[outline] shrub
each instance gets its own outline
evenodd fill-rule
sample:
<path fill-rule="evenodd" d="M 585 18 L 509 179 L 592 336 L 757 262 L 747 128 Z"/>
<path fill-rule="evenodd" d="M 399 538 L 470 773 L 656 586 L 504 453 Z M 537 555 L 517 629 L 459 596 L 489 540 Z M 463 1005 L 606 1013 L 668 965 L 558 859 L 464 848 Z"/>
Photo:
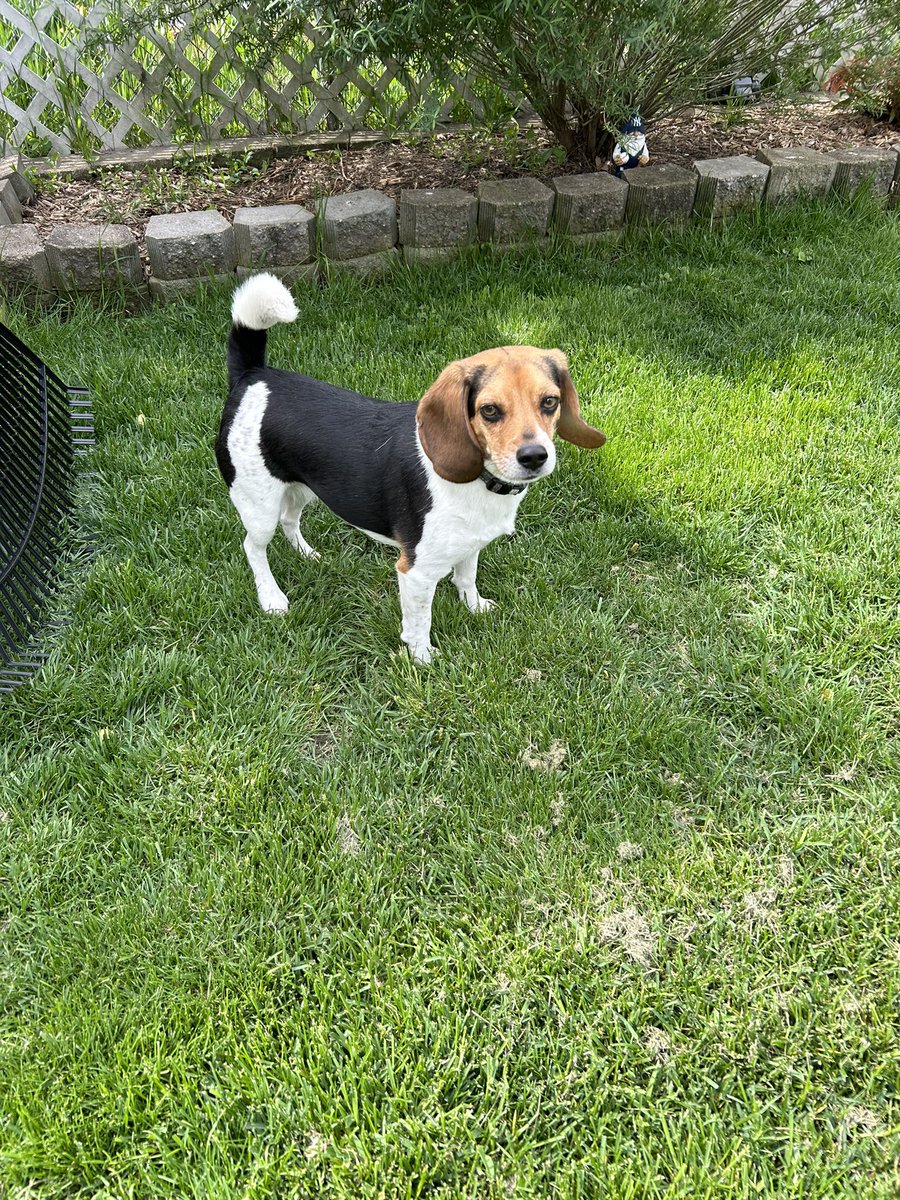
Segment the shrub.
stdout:
<path fill-rule="evenodd" d="M 861 17 L 859 0 L 480 0 L 339 0 L 310 8 L 304 0 L 279 0 L 279 12 L 288 19 L 308 18 L 327 31 L 331 52 L 352 59 L 375 55 L 440 74 L 463 69 L 487 74 L 510 92 L 524 95 L 570 156 L 594 157 L 609 152 L 617 125 L 635 110 L 647 121 L 699 101 L 740 75 L 811 77 L 812 60 L 822 56 L 833 62 L 842 44 L 849 44 L 848 25 Z"/>
<path fill-rule="evenodd" d="M 830 91 L 845 93 L 844 103 L 856 111 L 900 125 L 900 49 L 894 52 L 870 57 L 858 55 L 832 72 L 827 85 Z"/>

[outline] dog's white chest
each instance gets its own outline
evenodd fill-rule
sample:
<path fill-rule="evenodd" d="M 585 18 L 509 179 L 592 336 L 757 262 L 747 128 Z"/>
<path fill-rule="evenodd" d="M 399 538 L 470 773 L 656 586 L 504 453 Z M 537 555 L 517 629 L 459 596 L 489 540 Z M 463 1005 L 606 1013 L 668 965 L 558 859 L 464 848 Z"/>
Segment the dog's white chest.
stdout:
<path fill-rule="evenodd" d="M 416 551 L 416 564 L 450 567 L 482 549 L 499 536 L 513 534 L 518 507 L 526 493 L 499 495 L 489 492 L 479 480 L 464 485 L 450 483 L 434 476 L 430 481 L 434 507 L 426 515 L 421 540 Z"/>

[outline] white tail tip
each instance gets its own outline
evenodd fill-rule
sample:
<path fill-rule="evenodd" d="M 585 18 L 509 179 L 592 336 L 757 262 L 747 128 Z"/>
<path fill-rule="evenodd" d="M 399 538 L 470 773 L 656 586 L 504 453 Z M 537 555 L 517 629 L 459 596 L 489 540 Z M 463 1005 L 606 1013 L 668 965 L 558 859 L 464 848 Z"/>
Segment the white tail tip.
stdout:
<path fill-rule="evenodd" d="M 290 292 L 278 278 L 269 273 L 260 273 L 249 278 L 236 289 L 232 298 L 232 322 L 254 330 L 264 330 L 278 323 L 289 323 L 296 319 L 298 311 Z"/>

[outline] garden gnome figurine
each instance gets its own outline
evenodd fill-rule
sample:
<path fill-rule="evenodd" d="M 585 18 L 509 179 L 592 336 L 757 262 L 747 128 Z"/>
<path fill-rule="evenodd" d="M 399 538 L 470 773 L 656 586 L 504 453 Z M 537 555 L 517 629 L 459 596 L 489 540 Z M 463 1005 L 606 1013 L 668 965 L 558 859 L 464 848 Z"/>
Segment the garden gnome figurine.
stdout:
<path fill-rule="evenodd" d="M 650 157 L 646 142 L 644 125 L 640 116 L 636 113 L 621 127 L 619 139 L 613 150 L 612 159 L 615 176 L 624 179 L 624 170 L 647 165 Z"/>

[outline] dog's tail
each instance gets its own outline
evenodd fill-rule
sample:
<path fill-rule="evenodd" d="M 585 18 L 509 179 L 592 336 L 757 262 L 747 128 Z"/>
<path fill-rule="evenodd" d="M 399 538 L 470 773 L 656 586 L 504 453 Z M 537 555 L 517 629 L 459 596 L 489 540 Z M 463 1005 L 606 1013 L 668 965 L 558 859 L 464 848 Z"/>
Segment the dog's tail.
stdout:
<path fill-rule="evenodd" d="M 229 382 L 232 387 L 239 377 L 247 371 L 264 367 L 266 362 L 267 329 L 278 323 L 290 323 L 296 319 L 298 311 L 290 292 L 278 278 L 268 272 L 251 276 L 235 290 L 232 303 L 232 324 L 228 347 Z"/>

